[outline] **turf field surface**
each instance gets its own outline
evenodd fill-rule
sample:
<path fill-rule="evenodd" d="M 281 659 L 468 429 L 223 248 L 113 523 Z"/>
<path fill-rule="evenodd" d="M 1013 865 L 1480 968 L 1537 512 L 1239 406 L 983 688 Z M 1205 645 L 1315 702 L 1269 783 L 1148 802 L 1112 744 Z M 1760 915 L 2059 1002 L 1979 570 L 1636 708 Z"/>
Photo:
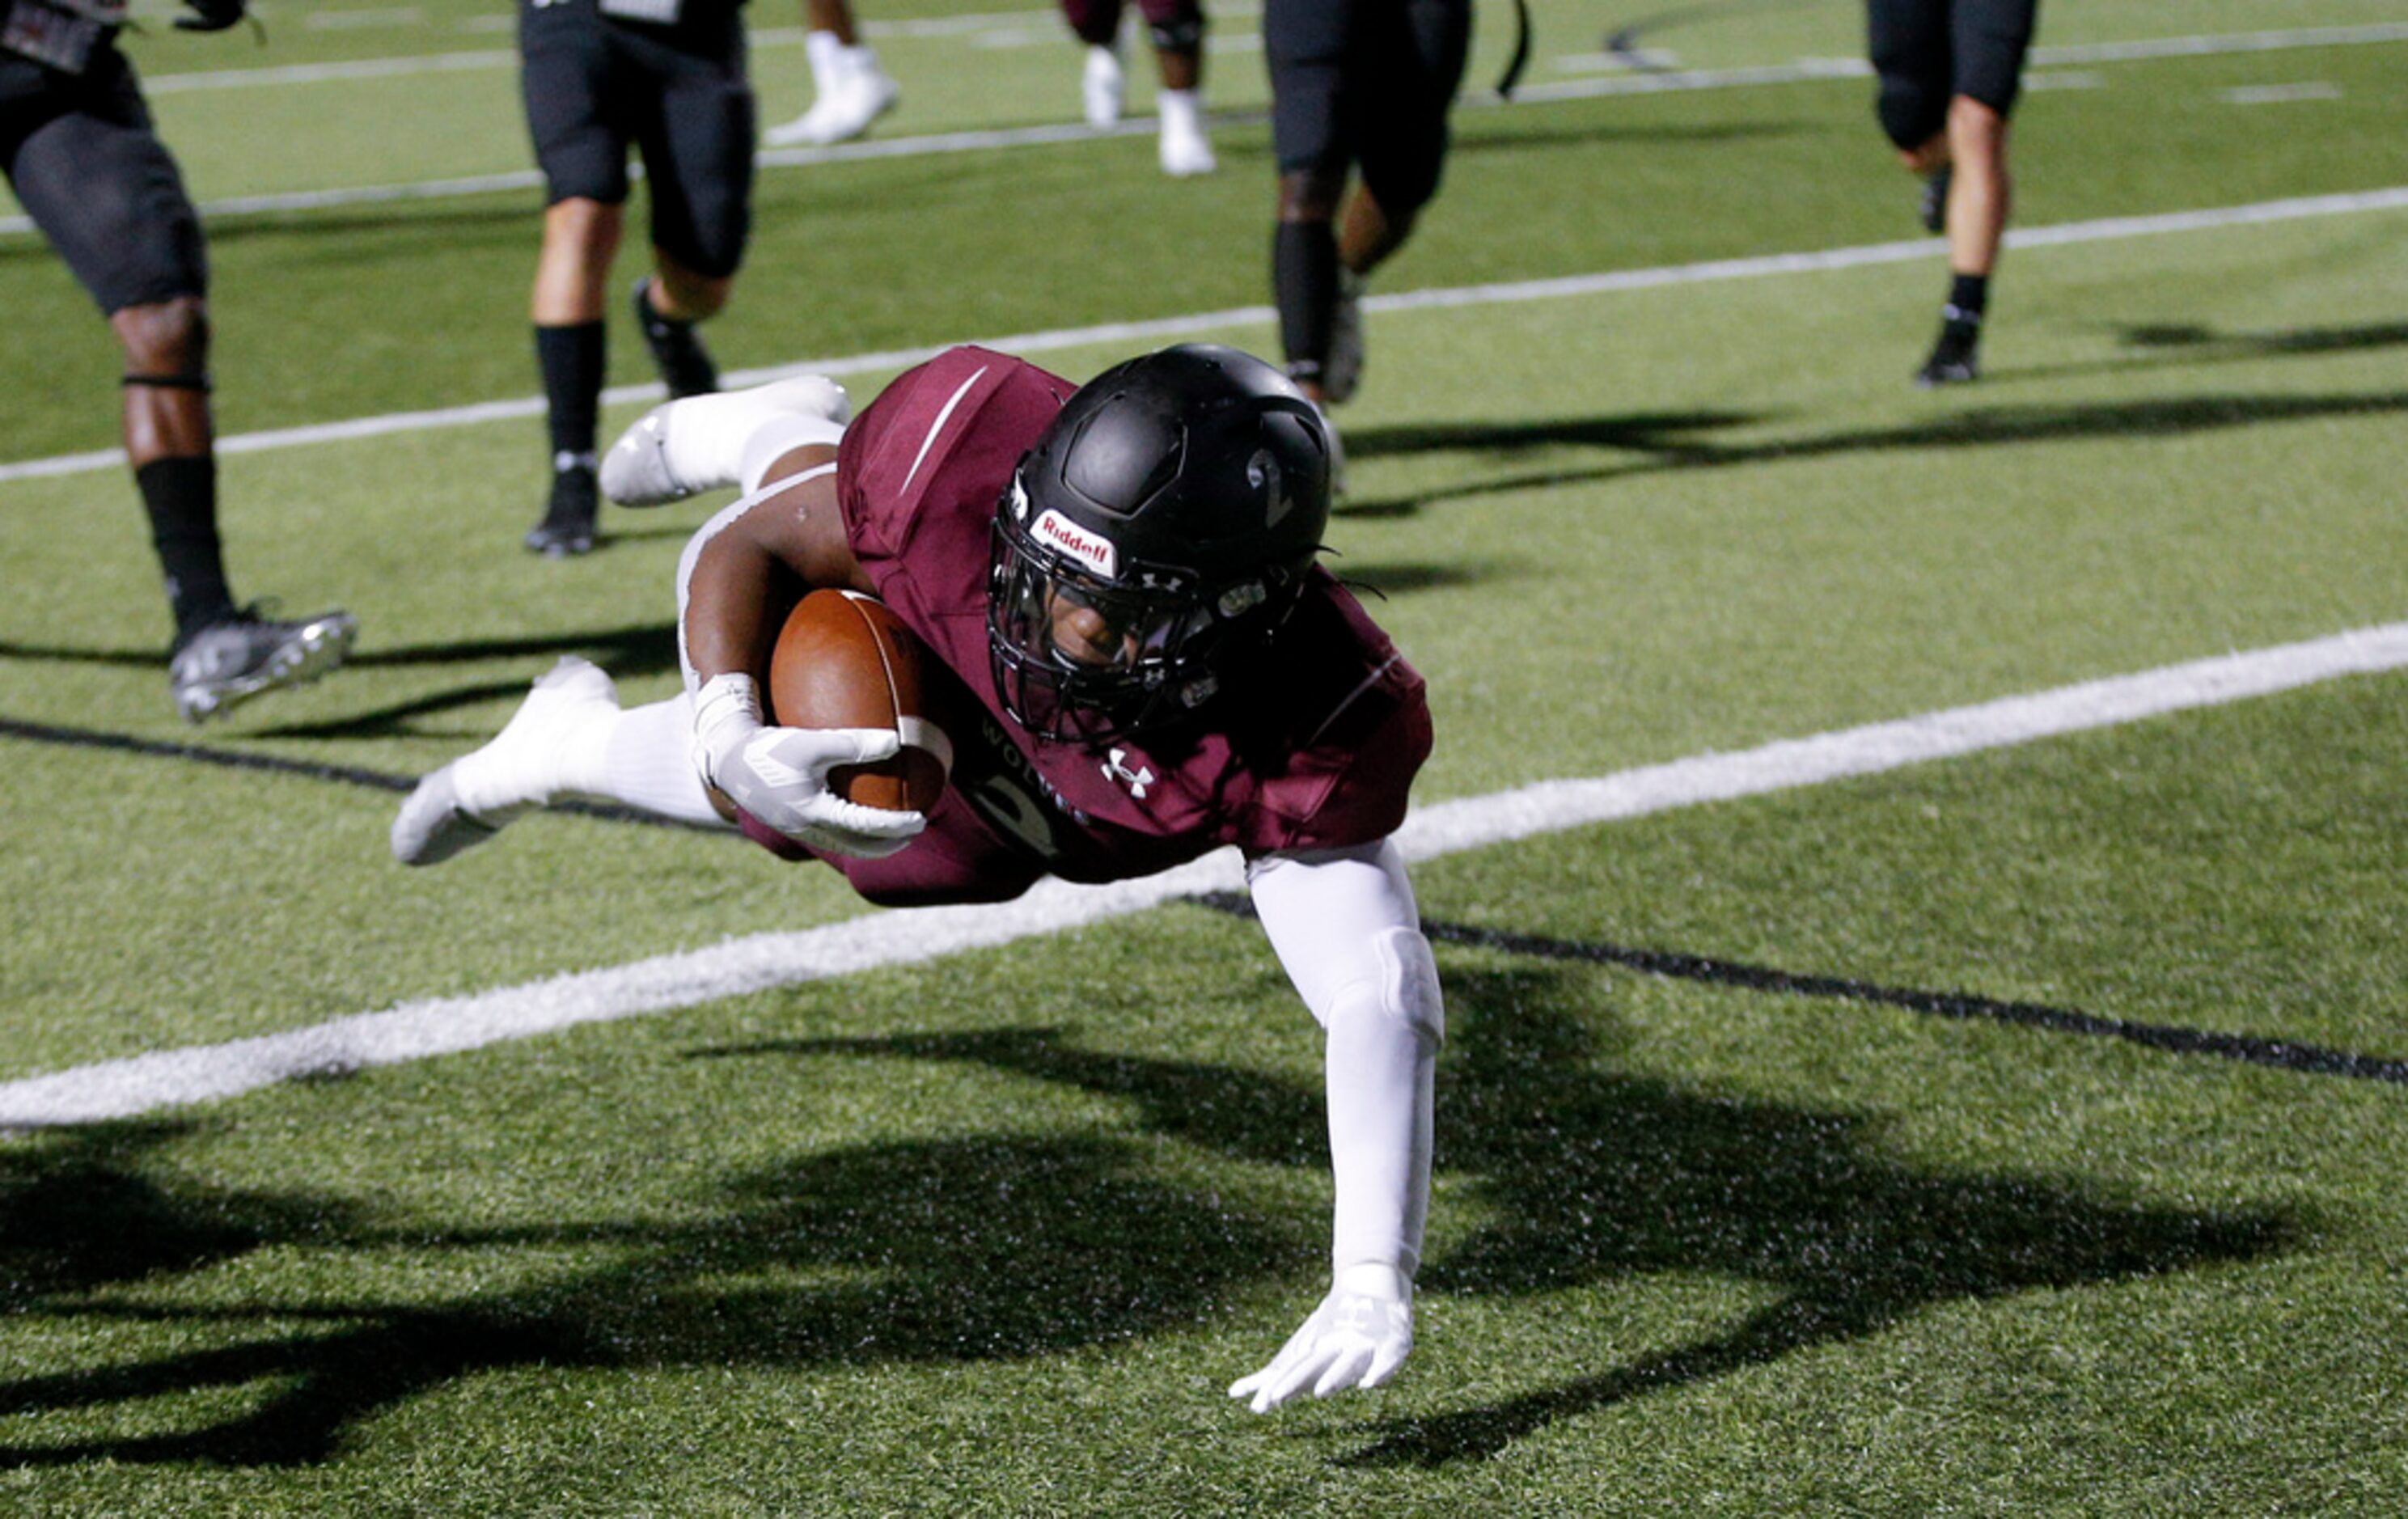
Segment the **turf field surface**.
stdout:
<path fill-rule="evenodd" d="M 23 1129 L 0 1146 L 0 1503 L 21 1512 L 2389 1512 L 2401 1480 L 2402 984 L 2401 674 L 2375 669 L 1885 770 L 1449 849 L 1414 867 L 1450 1001 L 1435 1201 L 1415 1357 L 1392 1389 L 1253 1419 L 1219 1390 L 1267 1357 L 1319 1294 L 1326 1224 L 1316 1039 L 1252 926 L 1199 896 L 923 962 L 753 988 L 439 1056 Z M 1612 776 L 2401 623 L 2401 165 L 2396 42 L 2053 64 L 2097 79 L 2029 94 L 2016 128 L 2021 205 L 1978 387 L 1927 395 L 1906 387 L 1944 284 L 1938 253 L 1834 257 L 1914 239 L 1912 201 L 1850 77 L 1466 108 L 1445 193 L 1379 290 L 1335 561 L 1430 679 L 1440 745 L 1416 795 L 1430 818 L 1537 783 Z M 160 687 L 164 625 L 129 485 L 113 466 L 0 478 L 7 954 L 0 962 L 0 1083 L 452 1000 L 463 1008 L 784 932 L 885 934 L 832 881 L 718 840 L 590 815 L 540 816 L 439 871 L 402 872 L 382 853 L 397 786 L 490 735 L 556 654 L 595 657 L 639 700 L 674 685 L 666 577 L 708 504 L 606 517 L 604 552 L 566 566 L 525 556 L 541 440 L 526 413 L 227 455 L 228 552 L 239 589 L 362 615 L 354 666 L 198 732 L 176 724 Z M 1142 136 L 775 166 L 722 357 L 744 368 L 1231 312 L 1197 334 L 1266 349 L 1264 131 L 1232 121 L 1211 181 L 1163 182 Z M 260 212 L 214 221 L 221 419 L 231 436 L 524 399 L 528 192 Z M 204 201 L 523 169 L 509 70 L 478 64 L 330 93 L 321 155 L 241 136 L 267 85 L 163 93 L 159 111 Z M 108 449 L 114 356 L 41 245 L 0 233 L 0 271 L 28 339 L 6 346 L 10 466 Z M 2370 6 L 2060 6 L 2042 48 L 2379 25 Z M 1641 39 L 1700 70 L 1847 56 L 1855 13 L 1807 6 L 1706 18 Z M 425 26 L 272 27 L 243 68 L 508 49 L 424 7 Z M 1066 122 L 1073 107 L 926 74 L 882 137 Z M 1068 92 L 1075 50 L 1033 42 L 970 61 Z M 1427 294 L 1746 262 L 1515 301 Z M 1597 18 L 1541 9 L 1547 61 L 1597 51 Z M 1095 338 L 1044 355 L 1078 377 L 1152 339 Z M 2196 224 L 2054 241 L 2045 230 L 2194 211 Z M 758 64 L 799 108 L 799 50 L 765 39 Z M 392 100 L 423 100 L 457 141 L 398 130 Z M 939 38 L 894 36 L 890 67 L 940 69 Z M 1241 54 L 1216 55 L 1233 117 L 1257 84 Z M 2315 195 L 2364 198 L 2316 216 L 2234 214 Z M 612 372 L 637 410 L 643 356 L 622 333 Z M 1043 216 L 988 216 L 999 182 Z M 1475 83 L 1502 57 L 1486 14 Z"/>

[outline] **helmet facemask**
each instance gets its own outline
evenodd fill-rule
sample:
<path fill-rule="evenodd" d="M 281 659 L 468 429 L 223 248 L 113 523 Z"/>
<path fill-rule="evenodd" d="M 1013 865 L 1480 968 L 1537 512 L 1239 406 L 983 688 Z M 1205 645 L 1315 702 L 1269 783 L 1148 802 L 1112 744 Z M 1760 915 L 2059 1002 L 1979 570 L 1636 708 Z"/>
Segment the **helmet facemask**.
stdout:
<path fill-rule="evenodd" d="M 1009 716 L 1040 738 L 1098 742 L 1168 724 L 1204 705 L 1218 690 L 1220 670 L 1232 655 L 1267 638 L 1293 604 L 1300 578 L 1278 566 L 1222 586 L 1205 586 L 1196 574 L 1177 567 L 1122 562 L 1108 575 L 1095 555 L 1082 556 L 1038 537 L 1009 505 L 997 515 L 989 602 L 989 643 L 996 688 Z"/>

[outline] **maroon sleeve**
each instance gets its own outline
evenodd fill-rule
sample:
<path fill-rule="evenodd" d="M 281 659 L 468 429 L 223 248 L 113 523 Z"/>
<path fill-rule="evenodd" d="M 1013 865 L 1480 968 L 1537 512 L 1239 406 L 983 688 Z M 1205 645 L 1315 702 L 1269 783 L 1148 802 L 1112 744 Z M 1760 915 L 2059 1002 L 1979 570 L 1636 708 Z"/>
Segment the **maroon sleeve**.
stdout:
<path fill-rule="evenodd" d="M 1316 584 L 1280 639 L 1282 679 L 1287 683 L 1291 748 L 1278 762 L 1257 762 L 1259 778 L 1234 840 L 1250 853 L 1344 848 L 1376 841 L 1394 832 L 1404 820 L 1412 781 L 1432 749 L 1432 728 L 1423 680 L 1348 593 L 1316 571 Z"/>

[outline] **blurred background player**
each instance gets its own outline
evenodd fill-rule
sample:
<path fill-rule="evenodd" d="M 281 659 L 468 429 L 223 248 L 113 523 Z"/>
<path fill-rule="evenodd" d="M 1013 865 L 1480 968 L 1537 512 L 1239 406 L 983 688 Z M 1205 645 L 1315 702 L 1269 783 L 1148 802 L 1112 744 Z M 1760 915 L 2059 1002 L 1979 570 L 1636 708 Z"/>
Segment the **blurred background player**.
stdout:
<path fill-rule="evenodd" d="M 1320 412 L 1271 365 L 1229 349 L 1186 344 L 1118 365 L 1082 387 L 994 351 L 957 347 L 900 376 L 850 428 L 843 391 L 815 377 L 656 407 L 612 447 L 603 475 L 615 500 L 643 506 L 735 483 L 746 493 L 694 536 L 678 570 L 681 695 L 624 710 L 603 670 L 563 659 L 492 742 L 423 778 L 394 819 L 391 849 L 405 865 L 433 865 L 491 838 L 516 816 L 569 794 L 595 795 L 700 825 L 735 826 L 784 858 L 820 857 L 869 900 L 894 906 L 1010 900 L 1048 876 L 1091 883 L 1143 877 L 1227 845 L 1245 853 L 1250 896 L 1275 953 L 1326 1039 L 1325 1069 L 1334 1197 L 1329 1290 L 1275 1356 L 1229 1389 L 1260 1412 L 1296 1397 L 1385 1383 L 1412 1348 L 1412 1293 L 1429 1198 L 1434 1060 L 1444 1030 L 1440 990 L 1394 834 L 1432 738 L 1423 681 L 1350 594 L 1314 562 L 1329 515 L 1327 439 Z M 757 675 L 789 610 L 811 586 L 876 594 L 928 647 L 920 673 L 933 711 L 954 713 L 948 787 L 925 814 L 859 807 L 828 789 L 829 770 L 896 753 L 894 730 L 796 728 L 766 722 Z"/>
<path fill-rule="evenodd" d="M 898 101 L 899 88 L 880 67 L 873 49 L 860 41 L 849 0 L 805 0 L 806 52 L 814 81 L 814 102 L 802 115 L 768 130 L 764 138 L 770 146 L 829 145 L 856 138 Z"/>
<path fill-rule="evenodd" d="M 1279 172 L 1273 283 L 1288 374 L 1318 406 L 1340 404 L 1354 394 L 1365 358 L 1358 300 L 1364 279 L 1406 241 L 1421 210 L 1436 193 L 1449 140 L 1448 117 L 1469 50 L 1471 0 L 1404 0 L 1398 5 L 1365 0 L 1267 0 L 1264 36 L 1273 98 L 1274 148 Z M 1358 176 L 1348 195 L 1350 169 Z"/>
<path fill-rule="evenodd" d="M 1928 230 L 1947 235 L 1952 282 L 1935 348 L 1914 378 L 1926 388 L 1977 379 L 1978 349 L 1987 292 L 2009 215 L 2008 124 L 2035 24 L 2037 0 L 1869 0 L 1869 52 L 1879 80 L 1876 113 L 1906 168 L 1926 178 L 1921 208 Z"/>
<path fill-rule="evenodd" d="M 1140 0 L 1158 68 L 1158 159 L 1164 173 L 1177 178 L 1211 173 L 1217 165 L 1204 123 L 1202 99 L 1202 45 L 1207 21 L 1196 0 Z M 1118 122 L 1125 104 L 1125 79 L 1118 43 L 1125 7 L 1122 0 L 1061 0 L 1064 15 L 1086 49 L 1082 96 L 1087 123 L 1100 131 Z"/>
<path fill-rule="evenodd" d="M 598 502 L 595 470 L 599 402 L 605 378 L 607 283 L 624 229 L 630 149 L 641 153 L 650 202 L 653 271 L 633 288 L 632 312 L 670 396 L 715 391 L 717 370 L 694 328 L 724 307 L 749 237 L 755 125 L 739 0 L 521 0 L 523 102 L 548 198 L 530 305 L 538 360 L 548 405 L 552 476 L 544 516 L 524 540 L 530 550 L 552 558 L 584 553 L 593 547 Z"/>
<path fill-rule="evenodd" d="M 125 17 L 122 0 L 13 0 L 0 41 L 0 163 L 19 201 L 104 312 L 124 352 L 122 437 L 146 509 L 176 627 L 169 660 L 171 695 L 180 715 L 195 724 L 260 693 L 315 678 L 340 664 L 356 634 L 355 619 L 338 609 L 294 622 L 272 621 L 235 603 L 222 560 L 208 363 L 207 259 L 202 229 L 175 163 L 155 133 L 133 67 L 114 45 Z M 245 0 L 189 0 L 195 14 L 177 20 L 179 29 L 217 32 L 242 19 Z"/>

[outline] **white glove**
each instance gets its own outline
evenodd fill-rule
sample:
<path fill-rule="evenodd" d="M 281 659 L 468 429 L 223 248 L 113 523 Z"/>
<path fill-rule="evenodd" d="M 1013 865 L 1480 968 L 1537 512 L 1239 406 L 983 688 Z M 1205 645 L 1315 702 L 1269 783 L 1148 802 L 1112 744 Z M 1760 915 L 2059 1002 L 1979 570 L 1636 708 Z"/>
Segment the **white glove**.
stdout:
<path fill-rule="evenodd" d="M 882 858 L 898 852 L 926 826 L 924 813 L 870 808 L 842 799 L 827 789 L 827 772 L 835 767 L 870 763 L 893 757 L 901 749 L 899 735 L 888 729 L 810 729 L 763 725 L 757 684 L 750 676 L 724 673 L 705 683 L 695 697 L 695 764 L 703 779 L 767 827 L 817 850 L 863 858 Z"/>
<path fill-rule="evenodd" d="M 1374 1388 L 1387 1382 L 1409 1355 L 1412 1343 L 1412 1283 L 1397 1267 L 1357 1264 L 1340 1272 L 1331 1291 L 1268 1366 L 1230 1385 L 1230 1397 L 1249 1399 L 1252 1412 L 1266 1412 L 1309 1388 L 1319 1398 L 1351 1386 Z"/>

